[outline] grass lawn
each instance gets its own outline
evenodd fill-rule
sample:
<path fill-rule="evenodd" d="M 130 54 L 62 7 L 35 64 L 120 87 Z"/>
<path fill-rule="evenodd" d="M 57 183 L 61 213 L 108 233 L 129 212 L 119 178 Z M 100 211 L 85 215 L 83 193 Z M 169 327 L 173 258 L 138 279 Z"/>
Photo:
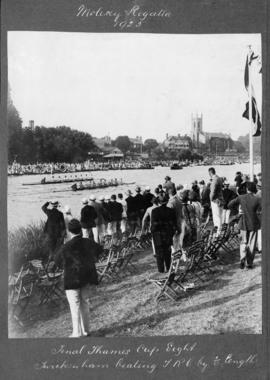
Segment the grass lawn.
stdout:
<path fill-rule="evenodd" d="M 261 256 L 256 254 L 254 268 L 241 270 L 239 266 L 239 251 L 230 254 L 222 253 L 222 263 L 214 266 L 214 273 L 204 276 L 204 282 L 195 283 L 195 288 L 182 293 L 177 302 L 166 299 L 162 300 L 158 303 L 154 300 L 158 290 L 148 280 L 149 276 L 156 271 L 156 263 L 150 249 L 139 253 L 133 261 L 137 271 L 133 273 L 124 272 L 119 280 L 114 281 L 110 280 L 102 282 L 98 287 L 96 293 L 92 295 L 90 328 L 92 336 L 106 337 L 129 336 L 138 337 L 149 336 L 220 334 L 231 332 L 252 334 L 262 332 L 262 291 L 261 268 Z M 23 328 L 10 321 L 9 326 L 9 337 L 20 338 L 67 337 L 72 333 L 71 318 L 67 301 L 61 302 L 57 305 L 46 304 L 39 307 L 35 299 L 27 311 L 27 322 Z"/>

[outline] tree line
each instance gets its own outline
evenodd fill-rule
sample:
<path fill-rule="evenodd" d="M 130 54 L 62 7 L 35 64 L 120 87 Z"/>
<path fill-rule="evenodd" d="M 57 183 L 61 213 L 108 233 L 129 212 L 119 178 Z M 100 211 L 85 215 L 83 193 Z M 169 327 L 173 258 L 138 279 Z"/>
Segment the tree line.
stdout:
<path fill-rule="evenodd" d="M 78 131 L 65 126 L 53 127 L 49 128 L 42 126 L 37 126 L 33 128 L 28 127 L 22 128 L 22 121 L 15 106 L 12 103 L 8 105 L 8 160 L 10 164 L 15 160 L 23 164 L 42 162 L 84 162 L 88 157 L 88 151 L 98 150 L 94 143 L 90 134 Z"/>
<path fill-rule="evenodd" d="M 91 134 L 75 130 L 65 126 L 51 127 L 37 126 L 33 128 L 28 127 L 22 128 L 22 121 L 18 112 L 12 101 L 9 101 L 8 106 L 8 160 L 10 164 L 15 160 L 23 164 L 42 162 L 84 162 L 88 157 L 88 152 L 98 152 L 99 148 L 94 144 Z M 192 150 L 192 143 L 190 137 L 185 135 L 184 137 L 189 140 L 190 149 L 184 150 L 179 152 L 169 151 L 165 149 L 154 139 L 145 140 L 141 150 L 148 154 L 151 159 L 158 160 L 198 160 L 203 158 Z M 128 136 L 118 136 L 112 143 L 112 145 L 118 147 L 124 154 L 136 152 Z M 248 135 L 239 137 L 237 141 L 232 142 L 238 153 L 248 152 Z M 254 139 L 254 152 L 260 154 L 260 137 Z"/>

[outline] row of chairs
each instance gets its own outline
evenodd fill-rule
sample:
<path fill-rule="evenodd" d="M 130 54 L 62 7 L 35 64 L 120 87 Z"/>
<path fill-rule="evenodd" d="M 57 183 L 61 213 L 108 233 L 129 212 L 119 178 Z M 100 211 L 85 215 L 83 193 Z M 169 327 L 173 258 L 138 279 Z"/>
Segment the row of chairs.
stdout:
<path fill-rule="evenodd" d="M 19 324 L 23 326 L 24 324 L 23 319 L 23 315 L 32 298 L 37 294 L 39 297 L 39 306 L 49 302 L 56 303 L 59 299 L 63 299 L 62 280 L 62 271 L 59 271 L 54 262 L 50 262 L 46 267 L 41 260 L 31 260 L 23 264 L 19 272 L 9 276 L 9 306 L 11 317 Z"/>
<path fill-rule="evenodd" d="M 204 282 L 203 275 L 212 274 L 213 272 L 212 268 L 216 263 L 217 261 L 224 264 L 219 254 L 222 248 L 227 254 L 231 254 L 240 244 L 237 230 L 234 223 L 230 224 L 223 224 L 220 234 L 217 235 L 216 227 L 211 230 L 206 229 L 201 231 L 201 239 L 193 243 L 186 251 L 180 250 L 172 253 L 170 268 L 167 273 L 155 275 L 149 278 L 149 282 L 156 286 L 159 290 L 155 300 L 159 301 L 163 298 L 168 298 L 174 301 L 178 300 L 181 294 L 189 289 L 194 287 L 194 283 L 188 281 Z"/>
<path fill-rule="evenodd" d="M 130 236 L 122 235 L 121 237 L 117 238 L 110 236 L 106 236 L 105 240 L 103 253 L 96 264 L 96 268 L 98 273 L 99 283 L 105 279 L 109 279 L 113 280 L 119 278 L 123 272 L 127 269 L 131 272 L 137 269 L 132 262 L 132 260 L 135 254 L 151 245 L 151 234 L 142 235 L 139 231 L 138 233 Z"/>

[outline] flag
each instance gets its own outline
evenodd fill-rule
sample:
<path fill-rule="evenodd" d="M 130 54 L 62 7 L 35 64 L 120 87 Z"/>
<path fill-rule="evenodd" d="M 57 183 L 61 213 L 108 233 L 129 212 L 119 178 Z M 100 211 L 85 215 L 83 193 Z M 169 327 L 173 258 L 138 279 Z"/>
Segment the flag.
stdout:
<path fill-rule="evenodd" d="M 262 127 L 259 113 L 252 83 L 250 83 L 250 78 L 249 74 L 250 66 L 252 65 L 253 61 L 258 59 L 260 57 L 254 55 L 254 52 L 251 52 L 251 54 L 247 55 L 244 73 L 244 84 L 247 91 L 252 100 L 252 118 L 254 125 L 253 137 L 254 136 L 260 136 L 261 134 L 261 127 Z M 245 118 L 249 120 L 249 102 L 246 103 L 246 108 L 242 115 Z M 258 73 L 261 73 L 261 69 L 260 72 Z"/>
<path fill-rule="evenodd" d="M 252 96 L 252 118 L 254 125 L 253 137 L 254 136 L 260 136 L 261 134 L 261 124 L 260 115 L 258 111 L 257 104 L 255 99 L 256 98 Z M 249 120 L 249 102 L 246 103 L 246 108 L 243 114 L 241 115 L 245 118 Z"/>

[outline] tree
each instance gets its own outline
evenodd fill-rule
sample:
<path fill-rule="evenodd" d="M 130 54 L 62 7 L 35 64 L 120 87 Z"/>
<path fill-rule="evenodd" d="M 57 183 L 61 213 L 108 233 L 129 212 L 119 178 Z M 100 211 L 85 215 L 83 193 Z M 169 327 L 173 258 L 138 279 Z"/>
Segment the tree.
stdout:
<path fill-rule="evenodd" d="M 152 154 L 152 158 L 155 160 L 163 160 L 164 158 L 164 152 L 160 146 L 158 145 L 157 147 L 153 149 Z"/>
<path fill-rule="evenodd" d="M 144 147 L 143 145 L 144 150 L 148 152 L 149 156 L 151 154 L 152 150 L 156 148 L 159 144 L 158 144 L 157 140 L 153 139 L 146 139 L 144 143 Z"/>
<path fill-rule="evenodd" d="M 128 136 L 118 136 L 114 142 L 114 145 L 118 148 L 119 148 L 125 155 L 127 151 L 130 150 L 131 146 L 131 142 Z"/>
<path fill-rule="evenodd" d="M 260 155 L 261 153 L 261 136 L 257 136 L 259 137 L 253 137 L 253 146 L 254 154 Z M 244 136 L 240 136 L 237 141 L 239 143 L 241 143 L 244 148 L 246 152 L 249 152 L 249 134 L 248 134 Z"/>
<path fill-rule="evenodd" d="M 20 117 L 19 113 L 13 103 L 9 97 L 9 100 L 7 110 L 8 133 L 8 159 L 9 163 L 13 162 L 15 158 L 16 159 L 21 159 L 22 147 L 22 121 Z"/>
<path fill-rule="evenodd" d="M 243 144 L 239 141 L 235 141 L 234 144 L 235 150 L 236 148 L 237 153 L 245 153 L 246 150 Z"/>

